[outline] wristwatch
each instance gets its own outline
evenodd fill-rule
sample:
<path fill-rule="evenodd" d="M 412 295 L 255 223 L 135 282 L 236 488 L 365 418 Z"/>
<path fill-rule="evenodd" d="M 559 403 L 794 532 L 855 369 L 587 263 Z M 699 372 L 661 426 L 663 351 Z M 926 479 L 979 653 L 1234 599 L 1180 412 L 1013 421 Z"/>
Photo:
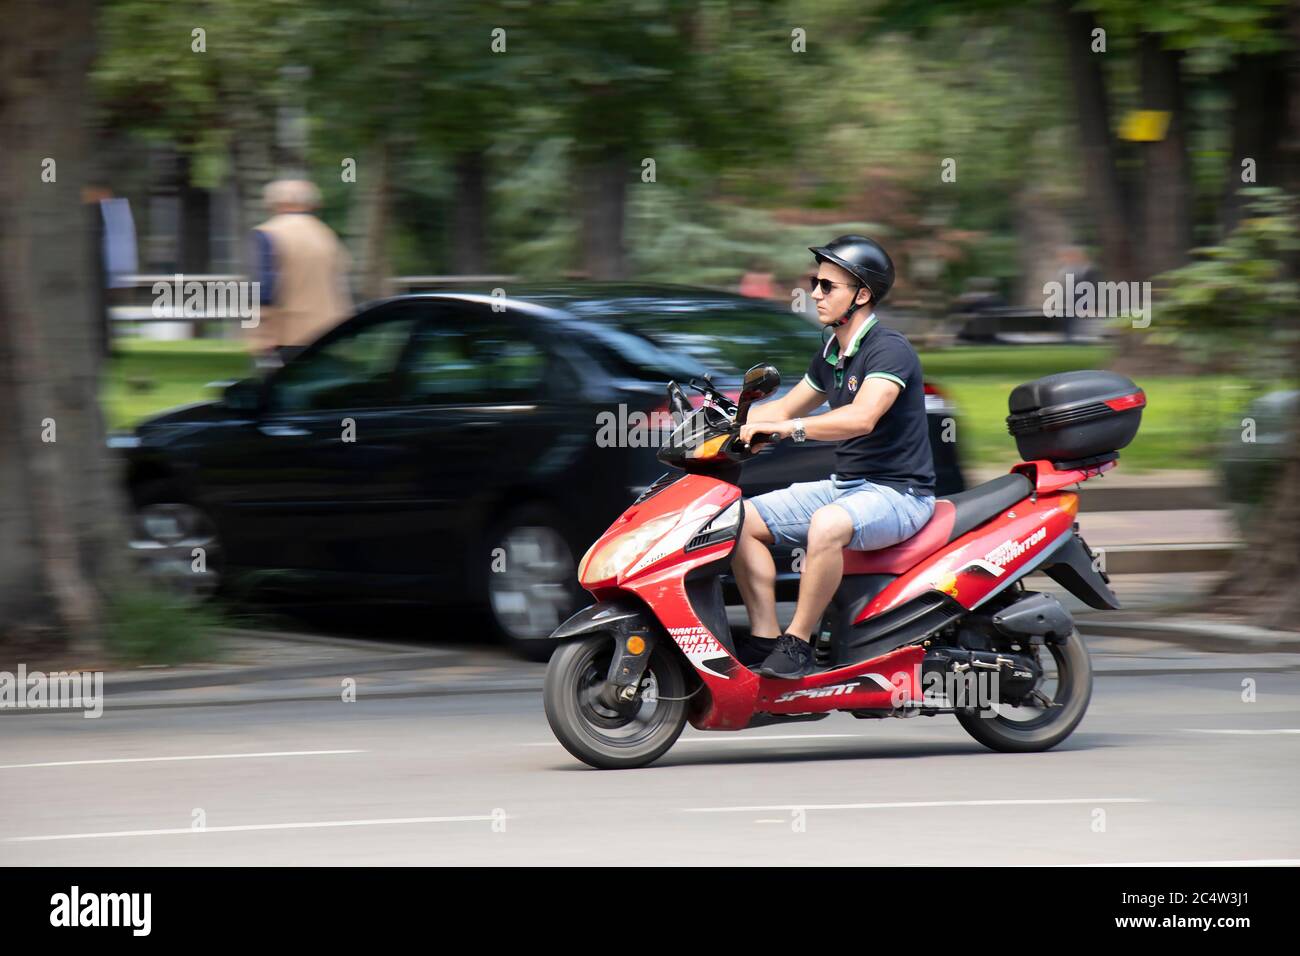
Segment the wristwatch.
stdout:
<path fill-rule="evenodd" d="M 806 441 L 806 434 L 802 420 L 798 418 L 793 420 L 794 427 L 791 436 L 795 442 L 800 443 Z"/>

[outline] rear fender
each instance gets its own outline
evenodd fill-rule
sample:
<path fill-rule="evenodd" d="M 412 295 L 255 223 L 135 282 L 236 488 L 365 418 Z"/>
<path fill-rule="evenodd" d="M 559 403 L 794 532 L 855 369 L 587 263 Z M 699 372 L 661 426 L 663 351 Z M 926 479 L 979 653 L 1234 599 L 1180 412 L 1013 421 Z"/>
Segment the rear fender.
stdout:
<path fill-rule="evenodd" d="M 1069 536 L 1065 541 L 1044 563 L 1041 569 L 1055 581 L 1090 607 L 1101 610 L 1121 608 L 1119 600 L 1109 587 L 1106 575 L 1095 567 L 1093 555 L 1082 538 L 1076 533 Z"/>

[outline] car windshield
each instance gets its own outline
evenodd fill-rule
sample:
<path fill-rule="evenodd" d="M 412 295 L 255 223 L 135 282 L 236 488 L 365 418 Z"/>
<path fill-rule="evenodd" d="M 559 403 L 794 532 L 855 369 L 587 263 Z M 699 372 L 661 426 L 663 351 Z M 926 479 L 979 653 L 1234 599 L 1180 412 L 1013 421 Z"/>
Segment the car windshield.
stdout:
<path fill-rule="evenodd" d="M 587 313 L 584 317 L 597 319 L 595 337 L 642 373 L 682 380 L 710 371 L 721 377 L 740 377 L 744 370 L 759 362 L 770 362 L 788 376 L 798 377 L 821 342 L 816 325 L 782 309 L 756 301 L 752 304 L 723 301 L 682 302 L 678 308 L 668 307 L 664 299 L 652 299 L 639 309 L 632 303 L 619 303 L 624 309 Z"/>

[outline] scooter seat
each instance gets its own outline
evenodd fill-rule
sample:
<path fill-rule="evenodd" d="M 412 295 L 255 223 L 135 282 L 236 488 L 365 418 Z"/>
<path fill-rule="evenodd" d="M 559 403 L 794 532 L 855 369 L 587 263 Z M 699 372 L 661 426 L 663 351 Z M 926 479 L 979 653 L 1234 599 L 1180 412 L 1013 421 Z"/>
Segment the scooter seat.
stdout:
<path fill-rule="evenodd" d="M 967 491 L 937 499 L 933 516 L 927 524 L 911 538 L 890 547 L 869 551 L 844 549 L 844 574 L 903 574 L 927 557 L 970 530 L 1016 504 L 1030 494 L 1033 486 L 1025 475 L 1009 474 L 979 485 Z"/>
<path fill-rule="evenodd" d="M 951 541 L 956 513 L 956 509 L 948 499 L 936 499 L 934 515 L 913 537 L 886 548 L 868 551 L 845 548 L 843 554 L 845 575 L 858 574 L 902 574 Z"/>

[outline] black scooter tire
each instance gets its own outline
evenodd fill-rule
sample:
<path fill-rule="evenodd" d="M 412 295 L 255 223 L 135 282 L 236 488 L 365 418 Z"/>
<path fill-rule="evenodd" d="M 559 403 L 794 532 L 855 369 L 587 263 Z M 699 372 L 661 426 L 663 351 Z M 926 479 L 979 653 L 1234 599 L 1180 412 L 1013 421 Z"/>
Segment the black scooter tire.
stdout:
<path fill-rule="evenodd" d="M 1092 670 L 1088 652 L 1076 630 L 1064 644 L 1059 646 L 1061 657 L 1057 660 L 1058 684 L 1056 699 L 1064 698 L 1061 709 L 1041 724 L 1033 726 L 1017 726 L 1017 722 L 997 716 L 984 716 L 976 712 L 959 713 L 956 720 L 978 742 L 995 751 L 1009 753 L 1025 753 L 1046 751 L 1058 745 L 1072 733 L 1086 713 L 1092 691 Z"/>
<path fill-rule="evenodd" d="M 643 735 L 623 741 L 595 723 L 584 714 L 583 698 L 593 672 L 603 678 L 612 650 L 612 635 L 597 634 L 562 644 L 550 659 L 544 685 L 544 707 L 548 722 L 555 736 L 570 754 L 596 769 L 629 769 L 649 765 L 672 747 L 684 728 L 687 717 L 686 682 L 681 659 L 669 648 L 658 647 L 652 654 L 647 671 L 654 676 L 659 699 L 654 702 L 653 719 Z"/>

